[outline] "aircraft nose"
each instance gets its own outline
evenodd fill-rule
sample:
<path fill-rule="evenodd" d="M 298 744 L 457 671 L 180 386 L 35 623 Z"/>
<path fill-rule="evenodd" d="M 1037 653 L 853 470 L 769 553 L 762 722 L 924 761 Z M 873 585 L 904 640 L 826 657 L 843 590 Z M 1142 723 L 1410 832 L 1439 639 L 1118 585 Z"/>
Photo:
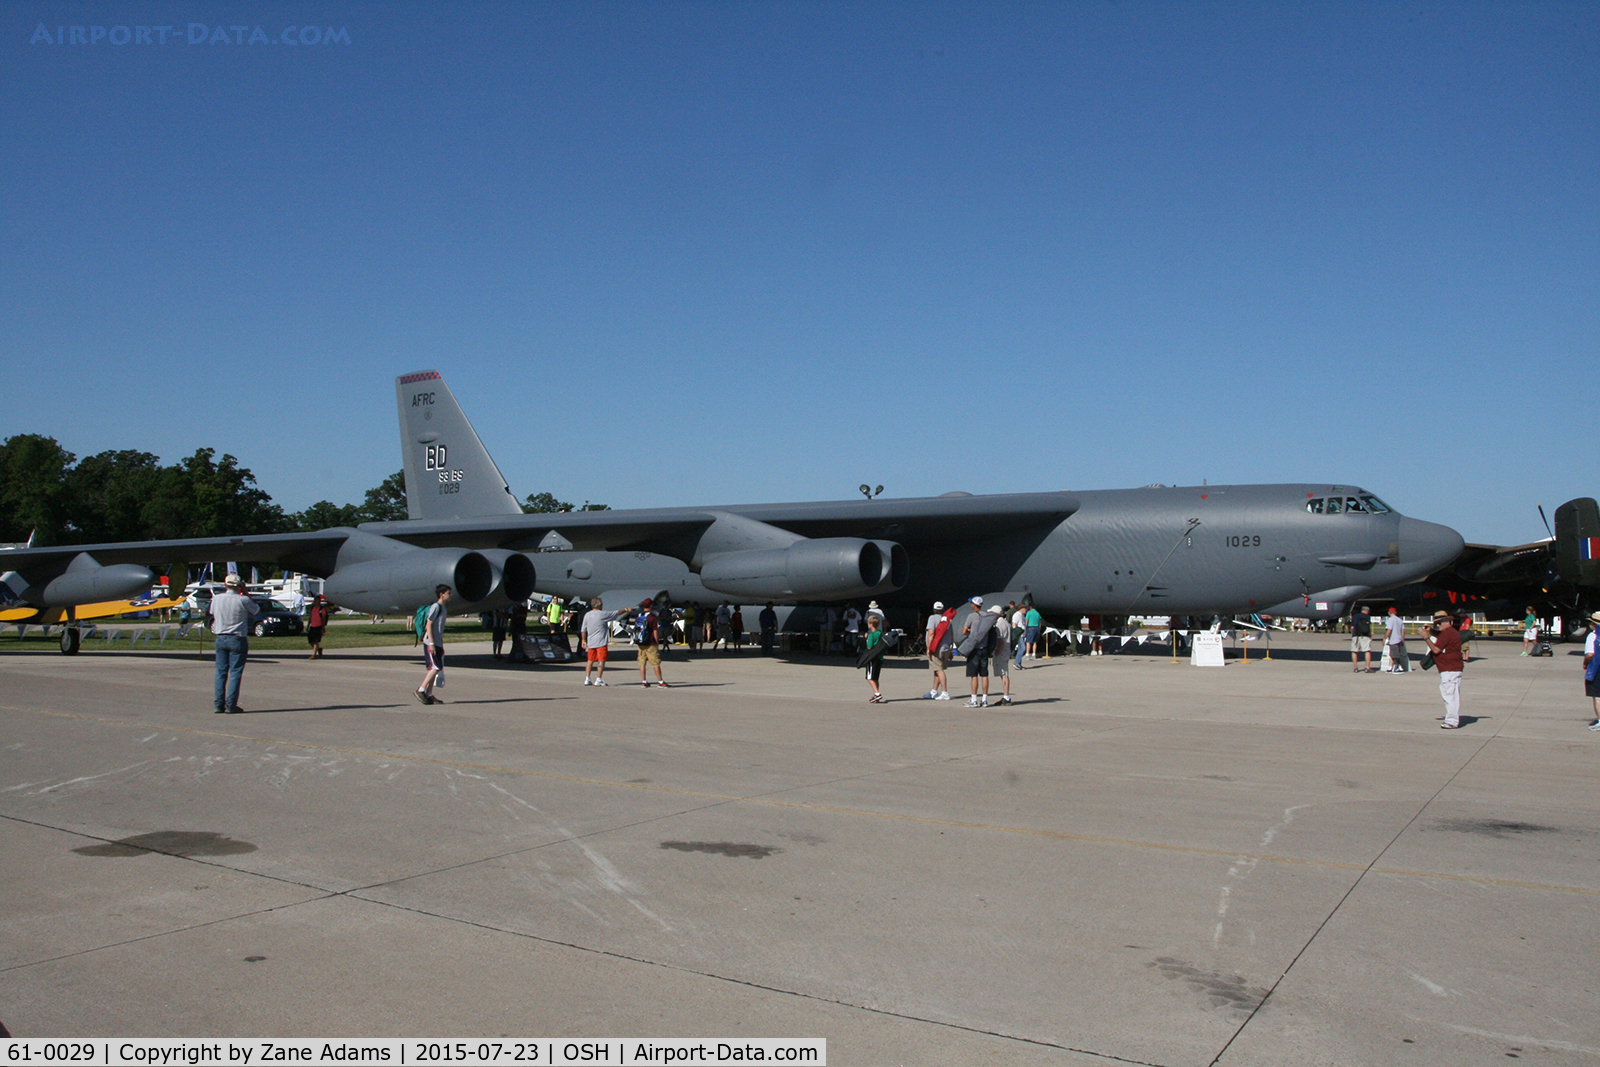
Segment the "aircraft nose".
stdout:
<path fill-rule="evenodd" d="M 1399 527 L 1399 564 L 1412 578 L 1419 578 L 1435 571 L 1456 559 L 1464 548 L 1464 539 L 1451 527 L 1401 516 Z"/>

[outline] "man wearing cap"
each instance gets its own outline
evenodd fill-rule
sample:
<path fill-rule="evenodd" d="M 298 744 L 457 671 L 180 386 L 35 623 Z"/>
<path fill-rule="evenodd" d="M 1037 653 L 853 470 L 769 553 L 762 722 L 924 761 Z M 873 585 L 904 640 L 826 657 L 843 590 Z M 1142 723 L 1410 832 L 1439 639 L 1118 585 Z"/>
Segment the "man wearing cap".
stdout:
<path fill-rule="evenodd" d="M 1397 607 L 1391 606 L 1385 619 L 1386 641 L 1390 665 L 1387 669 L 1390 673 L 1405 673 L 1409 671 L 1408 658 L 1404 642 L 1404 624 Z"/>
<path fill-rule="evenodd" d="M 1001 706 L 1012 704 L 1009 686 L 1010 652 L 1010 642 L 1013 636 L 1012 625 L 1001 605 L 997 604 L 989 607 L 989 612 L 996 616 L 994 627 L 996 637 L 990 662 L 991 676 L 999 678 L 1003 690 L 998 702 Z"/>
<path fill-rule="evenodd" d="M 656 684 L 663 689 L 669 687 L 662 677 L 660 649 L 660 632 L 658 619 L 652 599 L 644 599 L 640 604 L 634 624 L 641 681 L 641 687 L 648 688 L 651 683 L 647 680 L 646 671 L 647 665 L 653 665 L 656 676 Z"/>
<path fill-rule="evenodd" d="M 947 611 L 942 602 L 936 601 L 926 623 L 925 640 L 930 665 L 934 673 L 934 686 L 926 696 L 928 699 L 949 700 L 947 677 L 947 669 L 951 661 L 950 651 L 953 647 L 953 636 L 950 631 L 955 612 L 953 608 Z"/>
<path fill-rule="evenodd" d="M 966 658 L 966 674 L 969 680 L 971 694 L 966 707 L 986 707 L 989 687 L 989 661 L 992 648 L 990 641 L 998 616 L 983 611 L 983 600 L 981 596 L 973 596 L 969 602 L 972 611 L 963 622 L 961 643 L 957 646 L 956 653 Z"/>
<path fill-rule="evenodd" d="M 211 617 L 211 628 L 214 634 L 215 671 L 213 704 L 215 713 L 241 713 L 238 702 L 243 670 L 248 656 L 248 635 L 251 618 L 262 610 L 245 592 L 242 581 L 236 572 L 226 576 L 223 591 L 212 598 L 208 611 Z"/>
<path fill-rule="evenodd" d="M 1455 630 L 1454 617 L 1442 610 L 1435 613 L 1432 626 L 1422 634 L 1434 658 L 1434 664 L 1439 673 L 1439 688 L 1446 712 L 1440 728 L 1453 730 L 1460 726 L 1460 687 L 1464 665 L 1459 633 Z"/>
<path fill-rule="evenodd" d="M 1596 721 L 1590 724 L 1589 729 L 1600 733 L 1600 643 L 1597 643 L 1597 634 L 1600 634 L 1600 610 L 1589 616 L 1590 631 L 1586 639 L 1583 663 L 1585 671 L 1585 694 L 1593 699 Z"/>

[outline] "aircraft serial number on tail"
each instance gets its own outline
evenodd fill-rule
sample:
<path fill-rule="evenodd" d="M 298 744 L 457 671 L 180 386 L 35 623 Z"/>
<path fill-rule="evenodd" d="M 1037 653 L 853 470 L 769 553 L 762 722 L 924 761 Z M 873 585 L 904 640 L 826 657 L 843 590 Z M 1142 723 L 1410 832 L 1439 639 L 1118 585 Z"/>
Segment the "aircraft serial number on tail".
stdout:
<path fill-rule="evenodd" d="M 1239 535 L 1226 537 L 1226 544 L 1230 547 L 1258 547 L 1262 544 L 1260 535 Z"/>

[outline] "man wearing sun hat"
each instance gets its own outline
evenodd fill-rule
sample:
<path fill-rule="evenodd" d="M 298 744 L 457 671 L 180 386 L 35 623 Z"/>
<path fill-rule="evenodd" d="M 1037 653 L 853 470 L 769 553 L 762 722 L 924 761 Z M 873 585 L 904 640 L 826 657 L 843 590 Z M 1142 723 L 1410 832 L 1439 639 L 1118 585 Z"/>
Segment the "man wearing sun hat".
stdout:
<path fill-rule="evenodd" d="M 1439 673 L 1439 689 L 1445 705 L 1445 716 L 1440 728 L 1453 730 L 1460 726 L 1460 687 L 1464 664 L 1460 635 L 1456 630 L 1453 616 L 1442 610 L 1434 613 L 1432 626 L 1423 632 L 1423 636 L 1433 654 L 1435 666 Z"/>

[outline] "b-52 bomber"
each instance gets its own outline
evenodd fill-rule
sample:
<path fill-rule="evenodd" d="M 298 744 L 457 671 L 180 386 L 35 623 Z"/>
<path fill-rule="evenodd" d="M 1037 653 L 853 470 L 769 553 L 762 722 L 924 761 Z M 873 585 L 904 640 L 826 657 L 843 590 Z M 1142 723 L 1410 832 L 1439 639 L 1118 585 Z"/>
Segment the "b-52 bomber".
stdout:
<path fill-rule="evenodd" d="M 306 533 L 32 548 L 5 553 L 17 598 L 40 607 L 119 598 L 152 583 L 151 566 L 218 558 L 273 564 L 323 577 L 329 601 L 362 612 L 403 613 L 431 600 L 438 582 L 454 588 L 460 610 L 484 610 L 527 598 L 535 588 L 567 597 L 665 588 L 676 600 L 726 598 L 741 602 L 827 603 L 874 596 L 885 606 L 908 608 L 970 595 L 1031 600 L 1046 615 L 1261 614 L 1336 617 L 1354 600 L 1419 579 L 1458 557 L 1464 540 L 1451 528 L 1403 516 L 1373 494 L 1355 486 L 1307 484 L 1179 487 L 915 498 L 525 514 L 438 372 L 427 370 L 396 379 L 410 518 Z M 538 551 L 559 538 L 562 552 Z"/>

